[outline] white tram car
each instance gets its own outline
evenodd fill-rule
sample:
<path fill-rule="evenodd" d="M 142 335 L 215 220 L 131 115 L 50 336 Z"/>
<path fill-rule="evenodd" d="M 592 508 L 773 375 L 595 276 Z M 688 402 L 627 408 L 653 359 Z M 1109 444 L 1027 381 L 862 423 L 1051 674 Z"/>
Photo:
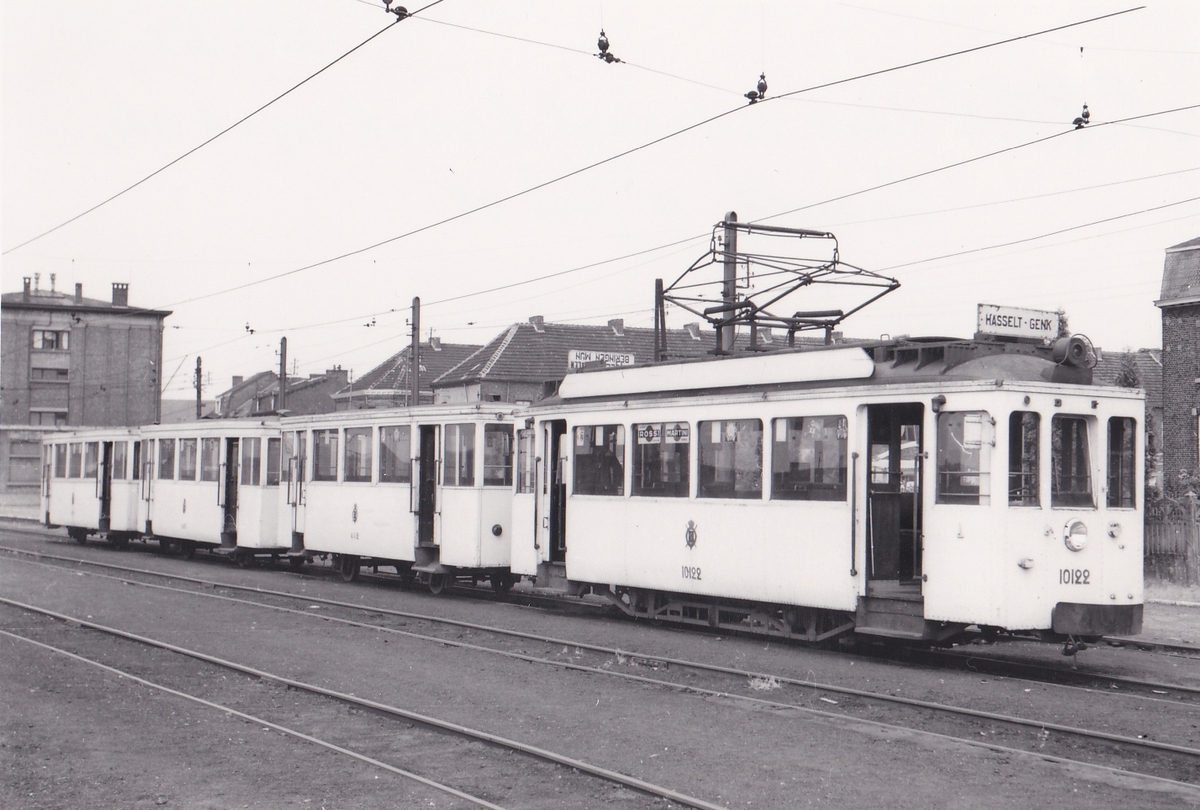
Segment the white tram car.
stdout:
<path fill-rule="evenodd" d="M 131 538 L 140 535 L 145 518 L 140 492 L 140 448 L 137 429 L 111 428 L 50 434 L 44 441 L 41 499 L 44 521 L 49 524 L 66 526 L 71 537 L 82 544 L 90 534 L 104 535 L 114 546 L 122 546 Z"/>
<path fill-rule="evenodd" d="M 331 554 L 344 579 L 354 580 L 361 566 L 394 566 L 399 574 L 417 577 L 437 594 L 456 579 L 488 579 L 499 593 L 513 585 L 508 568 L 513 479 L 514 406 L 497 403 L 357 411 L 282 419 L 282 436 L 288 489 L 279 523 L 290 529 L 293 549 L 310 554 Z"/>
<path fill-rule="evenodd" d="M 556 400 L 532 407 L 519 434 L 511 570 L 573 593 L 601 592 L 630 615 L 741 629 L 817 641 L 849 632 L 940 642 L 974 624 L 986 632 L 1027 631 L 1073 644 L 1080 638 L 1140 632 L 1142 612 L 1143 393 L 1093 385 L 1079 342 L 1051 350 L 1025 344 L 931 339 L 568 374 Z"/>

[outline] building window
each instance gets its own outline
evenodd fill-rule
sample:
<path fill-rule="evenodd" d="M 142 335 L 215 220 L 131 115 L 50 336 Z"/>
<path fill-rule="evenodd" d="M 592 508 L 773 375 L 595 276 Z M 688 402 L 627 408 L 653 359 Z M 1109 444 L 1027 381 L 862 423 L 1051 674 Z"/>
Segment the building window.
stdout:
<path fill-rule="evenodd" d="M 200 481 L 217 481 L 219 477 L 220 457 L 220 438 L 205 438 L 201 440 L 200 456 Z"/>
<path fill-rule="evenodd" d="M 781 418 L 773 420 L 772 471 L 771 499 L 792 500 L 845 501 L 847 496 L 847 449 L 848 421 L 843 415 Z"/>
<path fill-rule="evenodd" d="M 179 480 L 195 481 L 197 470 L 197 439 L 180 439 L 179 444 Z"/>
<path fill-rule="evenodd" d="M 60 412 L 38 411 L 31 411 L 29 417 L 29 424 L 32 426 L 65 426 L 67 423 L 67 413 Z"/>
<path fill-rule="evenodd" d="M 994 440 L 993 432 L 994 424 L 989 414 L 984 411 L 968 412 L 944 412 L 938 414 L 937 463 L 937 503 L 984 505 L 990 504 L 990 453 Z"/>
<path fill-rule="evenodd" d="M 762 481 L 763 424 L 760 419 L 703 421 L 698 424 L 699 449 L 698 497 L 733 499 L 762 499 Z"/>
<path fill-rule="evenodd" d="M 1135 504 L 1135 470 L 1136 466 L 1135 443 L 1135 419 L 1115 417 L 1108 421 L 1108 481 L 1107 506 L 1111 508 L 1133 508 Z"/>
<path fill-rule="evenodd" d="M 1009 421 L 1009 490 L 1008 501 L 1010 505 L 1023 506 L 1040 506 L 1039 488 L 1039 437 L 1040 415 L 1032 412 L 1012 412 Z"/>
<path fill-rule="evenodd" d="M 411 483 L 411 430 L 408 425 L 403 426 L 386 426 L 380 428 L 380 481 L 392 483 Z"/>
<path fill-rule="evenodd" d="M 574 494 L 591 495 L 622 496 L 624 492 L 625 430 L 624 425 L 600 425 L 596 426 L 578 426 L 574 428 Z"/>
<path fill-rule="evenodd" d="M 337 429 L 313 430 L 313 481 L 335 481 L 337 477 L 338 433 Z"/>
<path fill-rule="evenodd" d="M 445 449 L 444 486 L 474 486 L 475 428 L 475 424 L 450 424 L 445 426 Z"/>
<path fill-rule="evenodd" d="M 281 438 L 275 437 L 267 439 L 266 477 L 264 483 L 267 486 L 278 486 L 281 478 Z"/>
<path fill-rule="evenodd" d="M 1055 416 L 1052 420 L 1051 444 L 1052 458 L 1051 505 L 1057 507 L 1094 507 L 1091 485 L 1087 418 L 1078 416 Z"/>
<path fill-rule="evenodd" d="M 632 474 L 632 494 L 638 496 L 688 497 L 690 493 L 690 425 L 686 423 L 661 423 L 635 424 L 633 428 L 636 438 Z"/>
<path fill-rule="evenodd" d="M 30 372 L 30 380 L 34 381 L 53 382 L 68 382 L 68 370 L 56 368 L 32 368 Z"/>
<path fill-rule="evenodd" d="M 160 439 L 158 442 L 158 478 L 161 480 L 172 480 L 175 476 L 175 439 Z"/>
<path fill-rule="evenodd" d="M 517 493 L 522 494 L 531 494 L 535 492 L 536 486 L 536 471 L 537 461 L 535 451 L 535 432 L 531 429 L 518 430 L 517 468 Z"/>
<path fill-rule="evenodd" d="M 242 453 L 241 468 L 241 485 L 259 486 L 261 472 L 261 438 L 247 438 L 241 440 Z"/>
<path fill-rule="evenodd" d="M 512 486 L 512 472 L 512 427 L 508 425 L 500 425 L 486 424 L 484 432 L 485 445 L 484 452 L 484 477 L 483 482 L 485 486 Z"/>
<path fill-rule="evenodd" d="M 69 349 L 69 331 L 33 330 L 32 335 L 32 348 L 39 350 L 51 350 L 64 351 Z"/>
<path fill-rule="evenodd" d="M 345 432 L 345 455 L 344 480 L 352 482 L 370 482 L 372 465 L 372 427 L 363 428 L 347 428 Z"/>
<path fill-rule="evenodd" d="M 56 444 L 54 447 L 54 478 L 67 478 L 67 444 Z"/>
<path fill-rule="evenodd" d="M 9 485 L 15 487 L 37 487 L 41 480 L 41 443 L 36 441 L 27 441 L 15 440 L 10 444 L 9 453 Z"/>

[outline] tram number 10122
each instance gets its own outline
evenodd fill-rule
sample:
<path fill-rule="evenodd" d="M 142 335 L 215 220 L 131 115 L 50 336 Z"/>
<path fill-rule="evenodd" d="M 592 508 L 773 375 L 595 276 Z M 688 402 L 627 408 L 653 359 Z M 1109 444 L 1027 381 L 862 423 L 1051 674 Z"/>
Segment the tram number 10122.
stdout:
<path fill-rule="evenodd" d="M 1059 584 L 1086 585 L 1090 584 L 1090 571 L 1087 569 L 1060 569 L 1059 576 Z"/>
<path fill-rule="evenodd" d="M 682 578 L 694 580 L 698 581 L 701 580 L 701 567 L 686 566 L 682 566 Z"/>

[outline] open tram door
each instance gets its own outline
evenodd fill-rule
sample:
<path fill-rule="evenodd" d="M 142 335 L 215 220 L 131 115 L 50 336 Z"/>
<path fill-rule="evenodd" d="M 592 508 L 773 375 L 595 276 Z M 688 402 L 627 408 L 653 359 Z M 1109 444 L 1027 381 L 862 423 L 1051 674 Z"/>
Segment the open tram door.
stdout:
<path fill-rule="evenodd" d="M 868 406 L 868 446 L 866 522 L 868 595 L 889 593 L 904 589 L 920 595 L 922 568 L 922 528 L 923 446 L 922 425 L 925 407 L 921 402 Z"/>
<path fill-rule="evenodd" d="M 291 552 L 296 553 L 303 551 L 305 527 L 307 431 L 284 431 L 282 445 L 283 460 L 286 464 L 287 501 L 291 519 Z"/>
<path fill-rule="evenodd" d="M 417 467 L 414 480 L 416 504 L 414 510 L 417 515 L 417 548 L 436 548 L 438 544 L 436 528 L 436 517 L 438 513 L 438 495 L 437 491 L 438 475 L 438 425 L 419 425 Z M 418 564 L 424 563 L 419 553 Z"/>
<path fill-rule="evenodd" d="M 219 499 L 222 511 L 221 547 L 236 547 L 237 533 L 238 486 L 239 438 L 225 438 L 225 455 L 220 484 L 223 497 Z"/>
<path fill-rule="evenodd" d="M 111 527 L 112 497 L 113 463 L 113 451 L 114 443 L 110 441 L 101 442 L 98 476 L 97 480 L 99 507 L 99 518 L 98 527 L 101 532 L 108 532 Z"/>

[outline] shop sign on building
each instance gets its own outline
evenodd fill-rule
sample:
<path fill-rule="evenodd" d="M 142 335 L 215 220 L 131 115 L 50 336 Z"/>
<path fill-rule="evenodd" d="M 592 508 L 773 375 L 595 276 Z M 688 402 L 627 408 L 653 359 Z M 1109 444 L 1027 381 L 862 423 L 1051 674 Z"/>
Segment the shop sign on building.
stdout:
<path fill-rule="evenodd" d="M 609 367 L 633 365 L 635 361 L 633 353 L 584 350 L 568 350 L 568 368 L 574 370 L 595 363 L 601 363 Z"/>

